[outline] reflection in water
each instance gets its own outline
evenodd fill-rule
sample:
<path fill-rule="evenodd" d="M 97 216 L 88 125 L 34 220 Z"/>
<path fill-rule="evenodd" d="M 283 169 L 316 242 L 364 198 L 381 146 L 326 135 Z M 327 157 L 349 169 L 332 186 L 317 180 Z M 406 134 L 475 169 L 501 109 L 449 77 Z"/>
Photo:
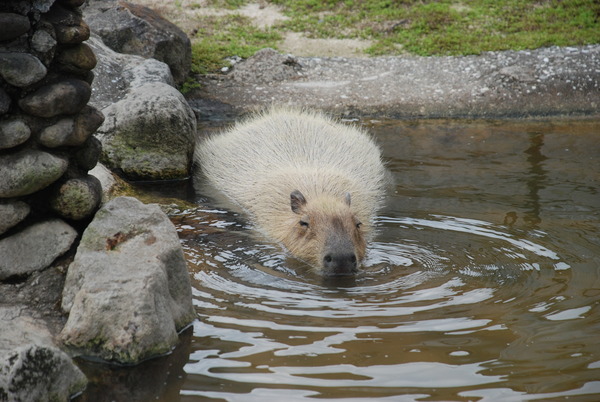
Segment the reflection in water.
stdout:
<path fill-rule="evenodd" d="M 154 400 L 158 396 L 166 401 L 179 399 L 179 389 L 183 386 L 185 377 L 184 366 L 190 354 L 190 349 L 193 333 L 192 329 L 188 328 L 180 334 L 180 344 L 170 355 L 146 361 L 136 366 L 129 366 L 109 365 L 81 359 L 77 360 L 77 364 L 85 373 L 90 383 L 84 394 L 75 400 L 83 402 L 140 401 L 147 401 Z"/>
<path fill-rule="evenodd" d="M 531 146 L 524 152 L 528 155 L 527 160 L 530 164 L 527 186 L 529 190 L 529 199 L 527 206 L 530 210 L 525 217 L 526 222 L 535 226 L 541 222 L 540 213 L 540 197 L 539 192 L 543 187 L 546 173 L 543 167 L 543 163 L 546 158 L 541 152 L 544 142 L 544 135 L 540 133 L 536 133 L 532 134 L 529 134 Z"/>
<path fill-rule="evenodd" d="M 190 343 L 184 343 L 179 360 L 169 363 L 169 374 L 154 379 L 168 384 L 153 389 L 137 376 L 125 379 L 129 387 L 148 387 L 144 400 L 175 401 L 227 400 L 236 401 L 265 401 L 351 398 L 364 401 L 461 400 L 518 401 L 540 399 L 598 400 L 600 393 L 600 170 L 599 122 L 567 124 L 517 123 L 380 122 L 372 128 L 381 144 L 395 181 L 395 192 L 375 222 L 380 234 L 369 247 L 363 271 L 349 283 L 325 282 L 308 267 L 288 257 L 280 247 L 265 240 L 209 192 L 200 189 L 202 199 L 214 200 L 201 208 L 176 212 L 171 216 L 180 234 L 192 276 L 194 301 L 198 313 Z"/>

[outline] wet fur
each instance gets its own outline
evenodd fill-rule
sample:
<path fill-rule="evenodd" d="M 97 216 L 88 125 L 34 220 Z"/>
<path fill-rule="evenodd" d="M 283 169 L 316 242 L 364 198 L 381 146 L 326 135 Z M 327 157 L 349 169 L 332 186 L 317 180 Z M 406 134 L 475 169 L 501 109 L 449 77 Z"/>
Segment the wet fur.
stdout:
<path fill-rule="evenodd" d="M 350 233 L 359 261 L 364 257 L 365 245 L 372 233 L 372 219 L 381 205 L 386 179 L 386 172 L 381 160 L 379 149 L 369 135 L 359 128 L 339 123 L 319 113 L 284 109 L 274 109 L 240 122 L 221 134 L 207 139 L 197 145 L 195 158 L 203 173 L 214 186 L 249 213 L 259 229 L 269 237 L 284 244 L 291 253 L 317 267 L 325 242 L 336 241 L 335 236 L 345 231 Z M 295 213 L 290 206 L 290 194 L 297 189 L 308 200 L 301 213 Z M 303 215 L 310 219 L 314 234 L 303 233 L 307 228 L 298 224 Z M 350 206 L 344 201 L 348 192 L 351 198 Z"/>

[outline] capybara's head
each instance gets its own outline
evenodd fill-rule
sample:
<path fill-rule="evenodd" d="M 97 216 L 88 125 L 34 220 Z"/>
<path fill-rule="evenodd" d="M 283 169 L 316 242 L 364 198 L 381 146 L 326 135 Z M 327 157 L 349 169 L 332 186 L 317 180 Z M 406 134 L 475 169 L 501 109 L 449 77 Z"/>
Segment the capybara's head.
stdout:
<path fill-rule="evenodd" d="M 291 209 L 294 214 L 290 224 L 290 231 L 284 240 L 284 244 L 292 254 L 319 269 L 324 276 L 345 276 L 355 274 L 365 254 L 366 244 L 361 223 L 351 209 L 351 197 L 349 193 L 337 198 L 329 195 L 318 196 L 314 199 L 307 199 L 300 191 L 296 190 L 290 194 Z"/>

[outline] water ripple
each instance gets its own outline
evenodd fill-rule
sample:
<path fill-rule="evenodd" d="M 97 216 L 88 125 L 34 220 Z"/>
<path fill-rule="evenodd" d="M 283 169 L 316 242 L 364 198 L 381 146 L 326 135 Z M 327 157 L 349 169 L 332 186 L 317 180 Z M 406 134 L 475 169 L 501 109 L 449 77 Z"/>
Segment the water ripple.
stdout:
<path fill-rule="evenodd" d="M 514 305 L 531 291 L 532 273 L 552 272 L 550 278 L 572 268 L 548 243 L 544 231 L 517 231 L 479 220 L 436 215 L 423 218 L 379 217 L 376 223 L 381 231 L 394 234 L 380 237 L 370 244 L 361 274 L 351 283 L 334 284 L 324 281 L 309 268 L 291 258 L 278 246 L 248 235 L 244 230 L 211 240 L 210 236 L 199 244 L 184 240 L 185 251 L 193 265 L 194 297 L 200 318 L 194 323 L 194 333 L 199 347 L 191 355 L 185 371 L 191 375 L 225 384 L 223 390 L 185 390 L 182 395 L 248 400 L 280 396 L 275 387 L 284 387 L 299 399 L 329 395 L 328 389 L 378 389 L 383 401 L 387 393 L 398 396 L 398 389 L 429 388 L 431 378 L 435 378 L 437 388 L 460 388 L 503 384 L 506 374 L 496 374 L 495 360 L 486 359 L 476 345 L 493 341 L 487 349 L 509 344 L 515 336 L 497 315 L 510 315 Z M 546 321 L 571 322 L 586 316 L 590 309 L 577 307 L 556 311 L 556 302 L 547 300 L 531 306 L 531 313 Z M 441 348 L 447 350 L 445 358 L 430 362 L 428 355 Z M 225 389 L 240 389 L 241 384 L 253 384 L 247 393 L 235 394 Z M 227 217 L 219 213 L 220 227 L 229 227 Z"/>

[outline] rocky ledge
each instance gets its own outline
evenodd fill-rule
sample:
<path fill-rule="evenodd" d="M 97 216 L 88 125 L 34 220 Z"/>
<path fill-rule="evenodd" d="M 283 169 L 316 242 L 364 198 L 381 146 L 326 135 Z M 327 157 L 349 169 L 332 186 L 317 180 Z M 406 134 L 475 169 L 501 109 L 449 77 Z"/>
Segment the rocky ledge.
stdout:
<path fill-rule="evenodd" d="M 247 60 L 236 64 L 230 73 L 198 77 L 203 87 L 188 96 L 190 103 L 202 115 L 213 119 L 215 113 L 240 114 L 274 104 L 288 104 L 325 110 L 339 116 L 406 118 L 509 118 L 560 116 L 580 116 L 599 115 L 600 108 L 600 44 L 577 47 L 553 47 L 527 51 L 488 52 L 478 56 L 452 57 L 417 57 L 411 56 L 364 58 L 334 57 L 330 58 L 302 57 L 281 54 L 271 49 L 261 50 Z"/>

